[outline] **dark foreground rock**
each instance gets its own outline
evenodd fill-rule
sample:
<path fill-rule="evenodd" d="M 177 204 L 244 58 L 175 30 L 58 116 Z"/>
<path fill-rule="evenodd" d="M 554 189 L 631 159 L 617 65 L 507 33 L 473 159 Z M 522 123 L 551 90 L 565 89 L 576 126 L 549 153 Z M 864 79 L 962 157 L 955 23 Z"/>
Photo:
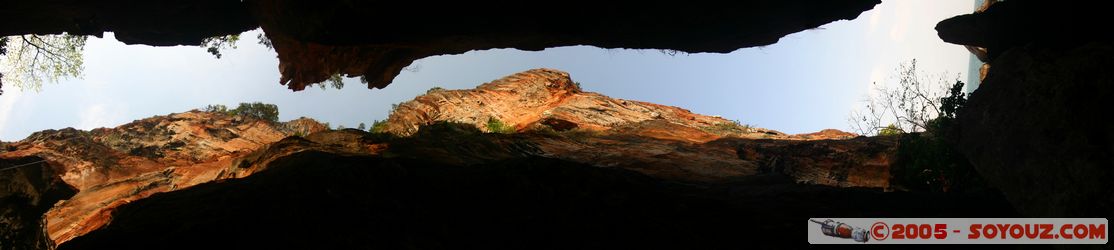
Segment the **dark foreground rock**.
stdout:
<path fill-rule="evenodd" d="M 971 99 L 967 107 L 959 116 L 962 128 L 960 148 L 971 160 L 982 175 L 1010 199 L 1024 215 L 1039 217 L 1114 217 L 1114 189 L 1109 188 L 1114 176 L 1114 123 L 1109 123 L 1111 100 L 1114 95 L 1114 46 L 1109 43 L 1092 43 L 1072 48 L 1052 48 L 1036 45 L 1020 47 L 1009 50 L 998 59 L 984 83 Z"/>
<path fill-rule="evenodd" d="M 352 77 L 365 76 L 369 89 L 386 87 L 402 69 L 421 58 L 497 48 L 535 50 L 563 46 L 590 45 L 605 48 L 666 49 L 689 52 L 729 52 L 741 48 L 773 44 L 786 35 L 814 28 L 833 21 L 853 19 L 878 4 L 881 0 L 827 0 L 793 1 L 750 0 L 727 3 L 720 1 L 564 1 L 538 5 L 499 1 L 444 2 L 435 4 L 420 1 L 260 0 L 205 0 L 187 1 L 165 0 L 56 0 L 52 1 L 8 1 L 0 11 L 0 36 L 63 33 L 100 36 L 105 32 L 114 32 L 117 39 L 125 43 L 161 46 L 201 44 L 203 38 L 236 34 L 256 28 L 264 29 L 278 55 L 282 83 L 297 91 L 339 73 Z"/>
<path fill-rule="evenodd" d="M 1099 2 L 1006 1 L 991 5 L 985 12 L 959 16 L 941 22 L 935 27 L 944 41 L 987 48 L 990 53 L 990 69 L 978 90 L 972 94 L 966 108 L 958 114 L 959 128 L 958 147 L 987 181 L 1002 192 L 1025 217 L 1114 217 L 1114 193 L 1109 184 L 1114 176 L 1114 123 L 1109 122 L 1111 103 L 1114 91 L 1114 33 L 1101 32 L 1110 28 L 1109 13 Z"/>
<path fill-rule="evenodd" d="M 1110 16 L 1104 2 L 1098 1 L 1078 1 L 1069 3 L 1060 1 L 1022 1 L 999 1 L 982 12 L 957 16 L 939 22 L 935 28 L 943 41 L 951 43 L 986 48 L 988 54 L 985 62 L 991 62 L 1010 49 L 1032 43 L 1037 43 L 1059 47 L 1071 47 L 1080 45 L 1090 41 L 1114 39 L 1114 33 L 1097 31 L 1110 29 Z"/>
<path fill-rule="evenodd" d="M 470 165 L 445 164 L 423 159 L 365 156 L 322 148 L 287 154 L 271 160 L 263 170 L 249 177 L 204 184 L 187 189 L 154 195 L 119 208 L 109 226 L 63 244 L 59 249 L 271 249 L 353 249 L 450 248 L 577 249 L 611 248 L 696 249 L 719 248 L 804 248 L 808 217 L 992 217 L 1016 215 L 1002 197 L 991 194 L 924 194 L 797 184 L 790 178 L 778 175 L 750 176 L 715 185 L 681 184 L 657 179 L 627 170 L 597 167 L 544 157 L 524 157 Z M 307 140 L 288 139 L 278 144 L 311 146 Z"/>
<path fill-rule="evenodd" d="M 0 250 L 19 249 L 48 249 L 54 246 L 54 242 L 49 238 L 46 232 L 43 215 L 57 202 L 71 197 L 78 191 L 61 180 L 49 164 L 39 157 L 24 157 L 13 159 L 0 159 Z"/>

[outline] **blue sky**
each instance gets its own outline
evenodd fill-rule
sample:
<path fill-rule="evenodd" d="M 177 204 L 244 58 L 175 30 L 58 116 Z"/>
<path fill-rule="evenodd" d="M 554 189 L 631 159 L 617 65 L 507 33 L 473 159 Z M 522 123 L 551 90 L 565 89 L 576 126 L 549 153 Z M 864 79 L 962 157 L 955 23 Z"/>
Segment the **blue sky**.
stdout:
<path fill-rule="evenodd" d="M 898 64 L 915 58 L 925 72 L 957 74 L 966 80 L 969 55 L 961 46 L 943 43 L 932 29 L 939 20 L 973 11 L 973 1 L 887 0 L 854 20 L 837 22 L 787 36 L 775 45 L 742 49 L 726 54 L 679 54 L 671 57 L 655 50 L 608 50 L 585 46 L 553 48 L 538 52 L 497 49 L 426 58 L 415 62 L 416 71 L 405 71 L 386 89 L 368 90 L 355 79 L 346 80 L 347 87 L 342 90 L 311 88 L 295 93 L 278 84 L 276 53 L 255 43 L 256 30 L 243 35 L 238 49 L 226 51 L 220 60 L 197 47 L 156 47 L 122 44 L 107 34 L 104 39 L 90 38 L 85 48 L 85 71 L 82 78 L 44 84 L 39 92 L 6 87 L 0 98 L 0 141 L 20 140 L 35 131 L 71 127 L 82 129 L 117 126 L 137 119 L 189 110 L 211 104 L 235 105 L 240 102 L 260 101 L 279 105 L 281 121 L 304 116 L 347 127 L 386 118 L 391 104 L 407 101 L 433 87 L 465 89 L 523 70 L 545 67 L 567 71 L 585 89 L 614 97 L 677 106 L 703 114 L 718 115 L 744 123 L 791 133 L 806 133 L 828 128 L 849 130 L 848 113 L 862 105 L 861 100 L 868 94 L 871 82 L 889 82 Z"/>

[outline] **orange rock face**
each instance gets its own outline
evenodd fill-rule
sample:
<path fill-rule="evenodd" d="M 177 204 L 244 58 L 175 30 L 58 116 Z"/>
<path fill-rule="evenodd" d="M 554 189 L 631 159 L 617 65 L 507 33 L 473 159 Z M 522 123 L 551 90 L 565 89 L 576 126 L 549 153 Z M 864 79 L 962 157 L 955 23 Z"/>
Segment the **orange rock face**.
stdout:
<path fill-rule="evenodd" d="M 838 186 L 889 187 L 889 169 L 897 143 L 890 138 L 868 138 L 848 140 L 859 135 L 832 129 L 807 134 L 789 135 L 777 131 L 743 125 L 720 117 L 697 114 L 681 108 L 637 101 L 611 98 L 601 94 L 582 91 L 567 73 L 550 69 L 535 69 L 519 73 L 466 90 L 433 90 L 399 106 L 389 117 L 385 132 L 406 136 L 415 134 L 421 127 L 443 121 L 468 124 L 486 132 L 489 119 L 496 119 L 514 128 L 545 156 L 605 167 L 621 167 L 657 177 L 685 181 L 722 181 L 737 177 L 765 173 L 789 174 L 802 182 Z M 756 146 L 764 150 L 752 150 Z"/>
<path fill-rule="evenodd" d="M 116 208 L 154 194 L 188 188 L 203 183 L 247 176 L 264 171 L 277 159 L 309 151 L 352 156 L 421 159 L 448 165 L 471 166 L 502 161 L 545 158 L 605 168 L 621 168 L 670 182 L 699 184 L 724 183 L 754 175 L 777 175 L 803 183 L 842 187 L 888 188 L 897 140 L 893 137 L 863 137 L 837 130 L 795 135 L 741 124 L 715 116 L 696 114 L 681 108 L 637 101 L 611 98 L 601 94 L 582 91 L 567 73 L 550 69 L 535 69 L 505 77 L 469 90 L 433 90 L 399 106 L 389 117 L 383 130 L 399 137 L 354 130 L 328 131 L 324 125 L 307 118 L 277 123 L 195 111 L 152 117 L 116 127 L 82 131 L 71 128 L 38 132 L 23 140 L 4 145 L 0 160 L 40 158 L 46 160 L 54 176 L 79 191 L 71 198 L 58 202 L 46 214 L 46 231 L 54 242 L 61 243 L 96 230 L 111 221 Z M 488 122 L 497 120 L 516 132 L 491 133 Z"/>
<path fill-rule="evenodd" d="M 827 130 L 816 133 L 797 136 L 760 128 L 748 127 L 720 117 L 697 114 L 682 108 L 638 101 L 612 98 L 598 93 L 582 91 L 566 72 L 550 69 L 534 69 L 509 76 L 466 90 L 452 90 L 434 89 L 412 100 L 401 104 L 389 117 L 386 132 L 402 135 L 412 135 L 422 126 L 441 121 L 446 121 L 473 124 L 486 132 L 489 119 L 496 119 L 520 131 L 524 131 L 546 127 L 559 131 L 575 128 L 579 130 L 602 131 L 627 127 L 646 121 L 655 121 L 673 124 L 662 130 L 634 129 L 626 128 L 630 132 L 645 136 L 704 142 L 727 136 L 750 138 L 791 139 L 847 139 L 858 135 L 835 130 Z M 673 133 L 688 133 L 679 136 Z"/>
<path fill-rule="evenodd" d="M 90 131 L 83 131 L 70 128 L 38 132 L 21 141 L 9 144 L 7 152 L 0 153 L 0 160 L 29 156 L 36 156 L 47 160 L 64 181 L 79 190 L 75 196 L 56 205 L 46 214 L 48 235 L 56 242 L 63 242 L 101 227 L 110 220 L 110 213 L 115 207 L 157 193 L 180 189 L 198 184 L 228 177 L 223 173 L 233 168 L 240 158 L 266 145 L 298 133 L 306 134 L 324 130 L 324 126 L 307 118 L 278 124 L 213 113 L 193 111 L 138 120 L 115 128 L 101 128 Z"/>

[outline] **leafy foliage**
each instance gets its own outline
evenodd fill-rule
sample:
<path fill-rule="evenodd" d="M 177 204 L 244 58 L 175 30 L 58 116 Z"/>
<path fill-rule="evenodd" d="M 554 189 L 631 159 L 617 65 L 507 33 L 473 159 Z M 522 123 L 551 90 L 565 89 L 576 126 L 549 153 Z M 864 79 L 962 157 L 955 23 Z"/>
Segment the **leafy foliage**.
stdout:
<path fill-rule="evenodd" d="M 222 56 L 222 51 L 230 49 L 236 49 L 237 47 L 236 43 L 239 39 L 239 35 L 238 34 L 232 35 L 212 37 L 206 38 L 202 40 L 201 47 L 206 49 L 207 52 L 213 55 L 219 60 Z"/>
<path fill-rule="evenodd" d="M 500 120 L 494 117 L 490 117 L 487 122 L 485 126 L 488 132 L 492 133 L 496 133 L 507 134 L 516 132 L 515 126 L 508 125 L 504 123 Z"/>
<path fill-rule="evenodd" d="M 878 135 L 883 136 L 895 136 L 900 135 L 906 133 L 903 131 L 895 125 L 891 124 L 881 129 L 878 133 Z"/>
<path fill-rule="evenodd" d="M 948 124 L 944 126 L 931 126 L 927 132 L 901 134 L 900 143 L 897 154 L 897 161 L 891 171 L 895 184 L 917 191 L 943 192 L 960 191 L 982 188 L 983 182 L 968 160 L 954 148 L 953 143 L 940 135 L 945 135 L 947 130 L 952 129 L 952 123 L 939 121 L 933 121 L 934 124 Z M 938 119 L 948 120 L 952 118 L 942 117 Z"/>
<path fill-rule="evenodd" d="M 363 130 L 367 130 L 366 124 L 361 122 L 361 124 L 360 122 L 356 129 L 363 131 Z"/>
<path fill-rule="evenodd" d="M 214 104 L 212 105 L 208 105 L 202 109 L 203 112 L 220 113 L 224 113 L 229 114 L 227 106 L 220 104 Z"/>
<path fill-rule="evenodd" d="M 954 85 L 949 85 L 944 74 L 937 75 L 935 80 L 918 71 L 915 59 L 898 67 L 898 81 L 896 86 L 891 88 L 885 84 L 873 83 L 875 87 L 873 96 L 869 96 L 865 101 L 865 110 L 852 112 L 849 120 L 853 129 L 864 135 L 875 135 L 887 128 L 884 124 L 889 124 L 895 126 L 897 131 L 906 132 L 921 132 L 928 129 L 929 122 L 944 113 L 953 113 L 957 110 L 945 110 L 944 102 L 957 102 L 959 99 L 944 99 L 945 95 L 949 95 L 949 90 L 959 92 L 951 95 L 962 94 L 962 82 L 956 80 Z M 891 129 L 887 132 L 896 131 Z"/>
<path fill-rule="evenodd" d="M 341 89 L 344 87 L 343 76 L 339 73 L 337 73 L 332 75 L 325 81 L 317 84 L 322 90 L 326 90 L 328 87 L 332 87 L 334 89 Z"/>
<path fill-rule="evenodd" d="M 897 154 L 897 165 L 891 170 L 896 183 L 912 190 L 938 192 L 961 191 L 983 188 L 984 182 L 967 159 L 954 148 L 954 140 L 948 140 L 957 136 L 955 114 L 964 108 L 966 100 L 962 82 L 958 82 L 949 89 L 948 96 L 941 98 L 940 116 L 927 122 L 925 133 L 914 133 L 902 134 Z"/>
<path fill-rule="evenodd" d="M 362 75 L 358 77 L 360 83 L 366 86 L 367 85 L 369 84 L 369 80 L 366 75 Z"/>
<path fill-rule="evenodd" d="M 4 56 L 0 61 L 0 75 L 5 83 L 24 89 L 40 90 L 42 82 L 57 82 L 59 78 L 80 77 L 84 69 L 83 64 L 83 51 L 86 41 L 86 36 L 63 35 L 24 35 L 0 38 L 0 55 Z"/>
<path fill-rule="evenodd" d="M 205 112 L 222 113 L 229 115 L 247 117 L 251 118 L 264 120 L 272 122 L 277 122 L 279 113 L 277 105 L 258 102 L 251 103 L 240 103 L 238 107 L 230 110 L 224 105 L 218 104 L 212 105 L 208 105 L 201 110 Z"/>
<path fill-rule="evenodd" d="M 387 120 L 375 120 L 367 131 L 368 133 L 365 138 L 370 140 L 370 141 L 382 143 L 383 142 L 390 142 L 398 138 L 395 134 L 386 131 Z"/>
<path fill-rule="evenodd" d="M 263 45 L 268 48 L 273 50 L 274 49 L 272 41 L 262 33 L 258 34 L 257 33 L 258 44 Z"/>
<path fill-rule="evenodd" d="M 753 128 L 752 126 L 747 124 L 743 124 L 736 120 L 731 121 L 718 123 L 710 126 L 702 127 L 701 129 L 707 132 L 718 135 L 722 136 L 739 135 L 748 133 L 752 132 Z"/>
<path fill-rule="evenodd" d="M 964 83 L 956 79 L 952 85 L 942 75 L 935 80 L 923 77 L 916 67 L 916 59 L 898 66 L 898 81 L 895 89 L 874 83 L 876 95 L 867 98 L 865 112 L 853 112 L 850 120 L 854 128 L 861 134 L 871 134 L 887 136 L 900 136 L 896 162 L 890 170 L 894 185 L 916 191 L 947 192 L 981 188 L 984 183 L 964 156 L 954 148 L 954 139 L 957 138 L 955 116 L 966 105 L 966 95 L 963 91 Z"/>
<path fill-rule="evenodd" d="M 387 128 L 387 120 L 375 120 L 369 130 L 369 132 L 376 133 L 385 133 Z"/>
<path fill-rule="evenodd" d="M 963 108 L 966 104 L 966 95 L 963 91 L 964 83 L 958 80 L 949 90 L 949 95 L 941 99 L 941 105 L 940 110 L 943 117 L 951 118 L 955 118 L 955 117 L 959 110 Z"/>
<path fill-rule="evenodd" d="M 279 113 L 277 105 L 258 102 L 251 103 L 240 103 L 236 109 L 231 110 L 232 113 L 237 115 L 255 118 L 272 122 L 277 122 Z"/>

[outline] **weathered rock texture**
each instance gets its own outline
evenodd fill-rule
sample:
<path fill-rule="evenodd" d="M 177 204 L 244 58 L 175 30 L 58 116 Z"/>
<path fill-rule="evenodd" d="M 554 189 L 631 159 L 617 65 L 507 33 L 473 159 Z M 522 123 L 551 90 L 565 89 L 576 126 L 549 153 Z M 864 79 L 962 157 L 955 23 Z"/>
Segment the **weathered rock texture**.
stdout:
<path fill-rule="evenodd" d="M 470 124 L 486 131 L 489 119 L 495 119 L 520 131 L 548 128 L 557 131 L 577 130 L 592 131 L 621 130 L 643 136 L 697 142 L 706 142 L 725 136 L 779 139 L 847 139 L 858 135 L 835 130 L 828 130 L 810 134 L 795 136 L 767 129 L 746 126 L 720 117 L 697 114 L 682 108 L 632 100 L 616 99 L 598 93 L 582 91 L 566 72 L 550 69 L 533 69 L 483 84 L 473 89 L 457 90 L 432 89 L 410 101 L 402 103 L 390 114 L 384 131 L 405 136 L 417 132 L 420 127 L 442 121 Z M 649 134 L 654 126 L 640 126 L 636 124 L 648 121 L 659 122 L 675 131 L 661 130 Z"/>
<path fill-rule="evenodd" d="M 759 173 L 767 174 L 772 173 L 792 176 L 800 182 L 833 186 L 890 187 L 891 181 L 891 168 L 896 163 L 895 152 L 899 145 L 897 137 L 860 137 L 846 140 L 797 141 L 775 140 L 738 140 L 732 141 L 736 146 L 739 158 L 756 164 Z"/>
<path fill-rule="evenodd" d="M 568 1 L 540 6 L 498 1 L 432 3 L 411 1 L 392 1 L 212 0 L 190 1 L 150 0 L 105 0 L 97 1 L 58 0 L 54 1 L 21 1 L 6 4 L 0 11 L 0 35 L 66 33 L 99 35 L 103 32 L 115 32 L 117 39 L 130 44 L 169 45 L 198 45 L 204 37 L 234 34 L 260 27 L 268 34 L 280 59 L 281 82 L 296 91 L 338 73 L 367 77 L 369 87 L 386 87 L 401 70 L 415 60 L 435 55 L 458 54 L 473 50 L 504 48 L 535 50 L 558 46 L 591 45 L 605 48 L 668 49 L 690 52 L 728 52 L 741 48 L 772 44 L 785 35 L 813 28 L 834 21 L 854 18 L 878 4 L 880 0 L 833 0 L 793 1 L 749 0 L 726 4 L 720 1 L 650 2 L 642 1 Z"/>
<path fill-rule="evenodd" d="M 115 128 L 100 128 L 89 132 L 73 129 L 40 131 L 19 142 L 5 144 L 0 159 L 42 158 L 56 171 L 51 175 L 80 191 L 47 211 L 45 231 L 54 242 L 65 242 L 110 224 L 163 223 L 142 216 L 144 209 L 120 211 L 116 209 L 167 192 L 189 188 L 204 183 L 264 175 L 279 165 L 281 178 L 299 178 L 308 185 L 326 184 L 333 194 L 272 189 L 270 184 L 233 184 L 293 195 L 290 199 L 317 204 L 313 195 L 361 203 L 377 201 L 348 195 L 362 193 L 362 186 L 349 186 L 364 177 L 374 186 L 382 180 L 425 182 L 464 177 L 430 187 L 429 193 L 460 184 L 468 190 L 515 188 L 504 184 L 471 186 L 456 182 L 492 180 L 500 183 L 522 177 L 532 183 L 521 188 L 554 188 L 554 200 L 543 199 L 530 206 L 548 206 L 549 202 L 596 202 L 613 194 L 575 195 L 576 190 L 612 187 L 631 189 L 614 195 L 625 197 L 644 191 L 652 194 L 629 196 L 638 202 L 601 207 L 610 211 L 627 206 L 680 206 L 690 201 L 670 201 L 688 195 L 714 195 L 690 192 L 688 185 L 720 188 L 743 179 L 775 180 L 790 192 L 845 192 L 811 186 L 874 188 L 861 194 L 871 197 L 890 186 L 890 168 L 897 145 L 894 137 L 869 138 L 834 130 L 792 136 L 766 129 L 741 126 L 719 117 L 696 114 L 681 108 L 614 98 L 580 90 L 566 72 L 539 68 L 516 74 L 467 90 L 433 90 L 399 106 L 388 119 L 384 131 L 407 136 L 353 130 L 328 131 L 322 124 L 305 118 L 279 124 L 212 113 L 194 111 L 138 120 Z M 303 172 L 305 167 L 328 167 L 331 162 L 354 165 L 333 169 L 351 174 L 346 181 L 330 183 L 338 172 Z M 514 126 L 518 132 L 505 134 L 481 131 L 492 117 Z M 319 218 L 306 216 L 305 226 L 317 225 L 313 220 L 352 215 L 362 208 L 339 204 L 336 209 L 357 209 Z M 683 183 L 685 195 L 661 194 L 660 183 Z M 222 210 L 239 203 L 215 197 L 211 202 Z M 420 171 L 415 176 L 405 173 L 396 180 L 390 173 L 397 170 Z M 659 212 L 673 216 L 690 210 L 665 208 Z M 395 166 L 382 169 L 357 167 L 364 163 Z M 558 184 L 572 179 L 587 181 L 586 186 Z M 498 195 L 484 204 L 507 203 Z M 516 169 L 540 161 L 544 167 Z M 662 234 L 669 226 L 641 233 Z M 679 227 L 693 222 L 669 221 Z M 160 230 L 144 225 L 136 226 L 145 230 Z M 412 244 L 434 242 L 423 238 Z M 607 222 L 617 226 L 629 220 Z M 448 216 L 438 209 L 433 216 Z M 291 173 L 304 173 L 309 175 L 296 177 Z M 503 198 L 518 199 L 515 193 Z M 355 189 L 341 192 L 341 186 Z M 460 198 L 472 195 L 458 192 Z M 300 189 L 297 183 L 287 188 Z"/>
<path fill-rule="evenodd" d="M 109 221 L 111 211 L 119 206 L 156 193 L 179 189 L 214 180 L 232 177 L 227 172 L 234 170 L 241 158 L 262 147 L 294 134 L 307 134 L 323 130 L 324 126 L 311 120 L 302 119 L 276 124 L 265 121 L 194 111 L 138 120 L 115 128 L 101 128 L 90 131 L 83 131 L 70 128 L 37 132 L 23 140 L 7 144 L 6 152 L 0 153 L 0 159 L 21 159 L 27 157 L 40 157 L 51 165 L 58 178 L 79 191 L 76 195 L 53 207 L 46 215 L 46 230 L 54 241 L 62 242 L 96 229 Z"/>
<path fill-rule="evenodd" d="M 523 132 L 516 141 L 529 142 L 529 150 L 520 153 L 541 155 L 603 167 L 618 167 L 665 179 L 706 182 L 759 174 L 761 168 L 777 166 L 777 173 L 790 175 L 804 182 L 838 186 L 889 187 L 889 170 L 897 144 L 890 138 L 864 138 L 852 141 L 844 141 L 858 135 L 831 129 L 809 134 L 789 135 L 771 130 L 740 125 L 719 117 L 696 114 L 681 108 L 631 100 L 616 99 L 579 89 L 567 73 L 550 69 L 533 69 L 483 84 L 474 89 L 460 90 L 433 89 L 411 101 L 401 103 L 388 118 L 384 132 L 411 136 L 425 126 L 440 122 L 455 122 L 486 131 L 489 119 L 496 119 Z M 444 147 L 448 152 L 423 152 L 441 159 L 454 159 L 454 154 L 475 155 L 466 150 L 484 146 L 469 139 L 442 138 L 440 143 L 453 145 Z M 744 158 L 737 151 L 740 146 L 752 151 Z M 514 144 L 509 141 L 496 144 Z"/>

